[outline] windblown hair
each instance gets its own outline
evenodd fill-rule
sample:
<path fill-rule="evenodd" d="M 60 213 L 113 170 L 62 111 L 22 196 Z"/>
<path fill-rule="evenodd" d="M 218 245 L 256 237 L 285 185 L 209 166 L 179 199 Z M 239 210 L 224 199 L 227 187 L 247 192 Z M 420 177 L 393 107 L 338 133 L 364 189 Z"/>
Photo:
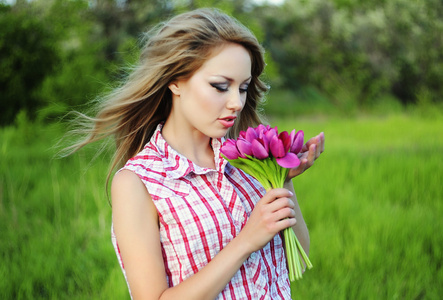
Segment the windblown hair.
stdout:
<path fill-rule="evenodd" d="M 215 9 L 198 9 L 174 17 L 167 22 L 159 25 L 146 34 L 139 61 L 123 83 L 117 88 L 100 99 L 95 117 L 82 116 L 89 125 L 82 129 L 84 139 L 71 146 L 69 150 L 74 152 L 88 144 L 110 136 L 115 137 L 116 149 L 108 178 L 114 168 L 123 166 L 126 161 L 141 151 L 152 135 L 158 123 L 166 120 L 170 113 L 172 104 L 172 96 L 168 86 L 172 81 L 190 78 L 211 56 L 212 52 L 217 48 L 227 43 L 235 43 L 243 46 L 250 54 L 252 65 L 251 75 L 252 79 L 248 89 L 246 103 L 235 126 L 228 133 L 228 137 L 236 137 L 241 130 L 246 130 L 248 126 L 257 126 L 261 121 L 257 108 L 267 87 L 259 78 L 264 68 L 263 49 L 253 34 L 244 26 L 233 18 Z"/>

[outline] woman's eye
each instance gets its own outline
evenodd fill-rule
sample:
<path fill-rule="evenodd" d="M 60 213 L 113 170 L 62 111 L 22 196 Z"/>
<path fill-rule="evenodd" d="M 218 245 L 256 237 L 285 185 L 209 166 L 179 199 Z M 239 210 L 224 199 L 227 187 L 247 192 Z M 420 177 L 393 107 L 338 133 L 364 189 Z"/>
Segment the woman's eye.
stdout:
<path fill-rule="evenodd" d="M 241 87 L 240 90 L 241 93 L 247 93 L 248 89 L 248 86 L 244 87 Z"/>
<path fill-rule="evenodd" d="M 222 84 L 211 83 L 210 85 L 218 91 L 221 92 L 226 92 L 228 91 L 228 87 L 226 85 Z"/>

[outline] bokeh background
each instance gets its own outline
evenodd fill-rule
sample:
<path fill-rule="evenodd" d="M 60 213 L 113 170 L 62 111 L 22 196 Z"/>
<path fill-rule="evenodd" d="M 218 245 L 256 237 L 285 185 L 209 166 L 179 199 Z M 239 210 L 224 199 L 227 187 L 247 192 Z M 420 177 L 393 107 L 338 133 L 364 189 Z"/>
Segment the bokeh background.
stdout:
<path fill-rule="evenodd" d="M 271 87 L 263 107 L 269 122 L 282 130 L 303 129 L 307 138 L 323 131 L 326 136 L 326 151 L 310 170 L 293 181 L 311 236 L 310 255 L 314 268 L 306 272 L 303 279 L 294 283 L 294 299 L 441 299 L 443 292 L 443 161 L 443 2 L 439 0 L 306 0 L 267 1 L 156 0 L 2 0 L 0 4 L 0 278 L 0 299 L 128 299 L 127 289 L 110 242 L 111 209 L 106 191 L 105 183 L 112 152 L 112 144 L 90 146 L 67 158 L 57 158 L 57 144 L 67 131 L 68 117 L 63 117 L 71 110 L 88 111 L 91 101 L 111 88 L 124 77 L 137 58 L 141 34 L 159 22 L 185 11 L 201 7 L 216 7 L 237 18 L 254 32 L 266 50 L 267 68 L 263 78 Z"/>

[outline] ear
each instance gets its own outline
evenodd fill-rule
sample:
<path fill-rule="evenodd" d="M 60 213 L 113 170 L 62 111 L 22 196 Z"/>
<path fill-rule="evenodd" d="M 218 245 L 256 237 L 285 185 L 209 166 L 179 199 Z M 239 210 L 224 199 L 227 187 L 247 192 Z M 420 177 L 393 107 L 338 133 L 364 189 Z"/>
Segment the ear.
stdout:
<path fill-rule="evenodd" d="M 180 86 L 178 82 L 176 81 L 172 82 L 168 85 L 168 87 L 173 94 L 177 96 L 180 96 Z"/>

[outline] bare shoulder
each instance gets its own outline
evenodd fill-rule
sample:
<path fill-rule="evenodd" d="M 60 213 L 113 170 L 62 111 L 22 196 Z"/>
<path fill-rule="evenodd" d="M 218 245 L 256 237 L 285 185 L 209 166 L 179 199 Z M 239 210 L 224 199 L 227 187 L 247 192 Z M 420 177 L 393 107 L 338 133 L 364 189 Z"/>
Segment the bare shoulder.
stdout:
<path fill-rule="evenodd" d="M 129 170 L 121 170 L 121 171 L 117 173 L 114 177 L 112 181 L 112 184 L 111 191 L 114 191 L 118 192 L 122 190 L 131 189 L 133 188 L 138 189 L 144 188 L 144 185 L 140 178 L 133 172 Z"/>
<path fill-rule="evenodd" d="M 113 215 L 122 213 L 135 214 L 142 212 L 151 215 L 156 219 L 157 217 L 156 210 L 149 193 L 142 181 L 135 173 L 129 170 L 122 170 L 115 175 L 112 182 L 111 190 L 111 194 L 113 210 Z"/>

